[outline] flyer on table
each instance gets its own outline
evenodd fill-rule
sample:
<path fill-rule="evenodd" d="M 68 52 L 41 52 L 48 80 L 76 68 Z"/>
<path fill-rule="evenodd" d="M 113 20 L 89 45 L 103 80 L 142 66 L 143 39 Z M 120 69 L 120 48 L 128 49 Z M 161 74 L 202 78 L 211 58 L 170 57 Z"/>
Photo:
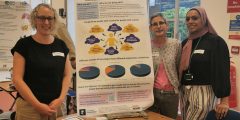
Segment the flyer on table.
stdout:
<path fill-rule="evenodd" d="M 76 28 L 76 38 L 77 70 L 76 68 L 77 76 L 77 111 L 80 116 L 90 116 L 114 113 L 128 112 L 141 111 L 146 109 L 153 104 L 153 93 L 152 95 L 153 88 L 154 76 L 152 64 L 152 58 L 148 19 L 148 13 L 147 0 L 77 0 L 74 7 L 76 16 L 75 20 Z"/>

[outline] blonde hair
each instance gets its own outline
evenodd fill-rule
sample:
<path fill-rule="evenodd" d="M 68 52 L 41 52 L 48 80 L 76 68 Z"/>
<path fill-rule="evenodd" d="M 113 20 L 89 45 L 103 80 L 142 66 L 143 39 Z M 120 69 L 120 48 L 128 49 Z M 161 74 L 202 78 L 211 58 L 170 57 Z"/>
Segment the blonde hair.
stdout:
<path fill-rule="evenodd" d="M 35 20 L 38 12 L 41 7 L 45 7 L 49 9 L 54 13 L 54 17 L 55 19 L 54 18 L 53 32 L 56 28 L 57 23 L 58 25 L 59 20 L 58 15 L 55 9 L 48 4 L 42 3 L 38 5 L 32 10 L 32 11 L 30 15 L 30 22 L 33 29 L 36 29 Z"/>

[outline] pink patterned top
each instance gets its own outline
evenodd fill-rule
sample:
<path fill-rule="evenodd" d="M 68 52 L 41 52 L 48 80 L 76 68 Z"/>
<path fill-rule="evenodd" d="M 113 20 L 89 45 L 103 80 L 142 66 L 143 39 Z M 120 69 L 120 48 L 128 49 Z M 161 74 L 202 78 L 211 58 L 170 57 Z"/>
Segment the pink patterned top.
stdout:
<path fill-rule="evenodd" d="M 159 63 L 159 66 L 155 82 L 154 83 L 154 87 L 161 90 L 170 91 L 174 90 L 174 86 L 172 86 L 168 78 L 165 70 L 164 65 L 162 62 L 160 65 Z"/>

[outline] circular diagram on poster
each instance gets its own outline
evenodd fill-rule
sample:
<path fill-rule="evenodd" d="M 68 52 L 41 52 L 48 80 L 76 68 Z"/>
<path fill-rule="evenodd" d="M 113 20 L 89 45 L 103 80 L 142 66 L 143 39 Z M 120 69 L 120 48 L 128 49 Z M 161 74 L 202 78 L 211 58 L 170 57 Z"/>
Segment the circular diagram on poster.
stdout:
<path fill-rule="evenodd" d="M 113 78 L 118 78 L 124 75 L 125 73 L 125 68 L 123 66 L 119 65 L 111 65 L 107 67 L 106 66 L 105 71 L 106 75 Z"/>
<path fill-rule="evenodd" d="M 99 68 L 92 66 L 86 66 L 88 67 L 84 67 L 79 70 L 79 76 L 84 79 L 88 80 L 93 79 L 99 76 L 100 72 Z"/>
<path fill-rule="evenodd" d="M 131 74 L 133 74 L 135 76 L 139 77 L 143 77 L 149 75 L 151 71 L 150 66 L 146 64 L 136 64 L 130 67 Z"/>

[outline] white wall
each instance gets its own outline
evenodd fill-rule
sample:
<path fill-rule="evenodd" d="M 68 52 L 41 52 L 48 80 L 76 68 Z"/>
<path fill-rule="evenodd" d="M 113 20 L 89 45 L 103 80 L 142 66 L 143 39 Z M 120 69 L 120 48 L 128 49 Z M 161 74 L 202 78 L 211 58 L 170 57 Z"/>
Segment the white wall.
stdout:
<path fill-rule="evenodd" d="M 201 6 L 204 7 L 207 13 L 210 20 L 218 34 L 226 40 L 227 40 L 228 36 L 229 20 L 229 14 L 227 12 L 227 0 L 201 0 Z"/>
<path fill-rule="evenodd" d="M 75 20 L 74 12 L 75 14 L 74 9 L 74 1 L 76 0 L 52 0 L 51 3 L 51 4 L 53 7 L 54 8 L 58 11 L 56 12 L 59 12 L 59 8 L 64 8 L 65 12 L 66 12 L 67 16 L 66 18 L 61 18 L 60 16 L 60 21 L 66 24 L 68 29 L 68 31 L 75 45 L 75 25 L 74 21 L 75 23 L 74 18 Z"/>
<path fill-rule="evenodd" d="M 53 8 L 55 8 L 58 14 L 59 15 L 59 8 L 64 8 L 64 10 L 66 10 L 65 7 L 65 0 L 51 0 L 51 4 Z M 61 21 L 59 22 L 62 22 L 66 24 L 66 18 L 63 18 L 59 16 L 59 20 Z"/>
<path fill-rule="evenodd" d="M 67 21 L 67 25 L 69 33 L 75 45 L 76 43 L 76 37 L 75 33 L 76 35 L 75 30 L 76 26 L 75 28 L 75 22 L 76 16 L 74 16 L 75 14 L 75 10 L 74 1 L 76 0 L 67 0 L 67 16 L 68 14 Z"/>
<path fill-rule="evenodd" d="M 219 35 L 223 38 L 224 38 L 227 43 L 229 47 L 229 51 L 231 51 L 231 46 L 240 46 L 240 42 L 237 40 L 232 40 L 228 39 L 229 23 L 230 19 L 230 15 L 231 14 L 227 13 L 227 0 L 201 0 L 201 6 L 205 8 L 206 11 L 211 22 Z M 238 106 L 236 109 L 240 111 L 240 55 L 235 55 L 231 54 L 231 61 L 234 61 L 237 71 L 236 75 L 237 83 L 237 96 Z"/>
<path fill-rule="evenodd" d="M 38 4 L 42 3 L 42 0 L 30 0 L 32 9 L 36 7 Z"/>

